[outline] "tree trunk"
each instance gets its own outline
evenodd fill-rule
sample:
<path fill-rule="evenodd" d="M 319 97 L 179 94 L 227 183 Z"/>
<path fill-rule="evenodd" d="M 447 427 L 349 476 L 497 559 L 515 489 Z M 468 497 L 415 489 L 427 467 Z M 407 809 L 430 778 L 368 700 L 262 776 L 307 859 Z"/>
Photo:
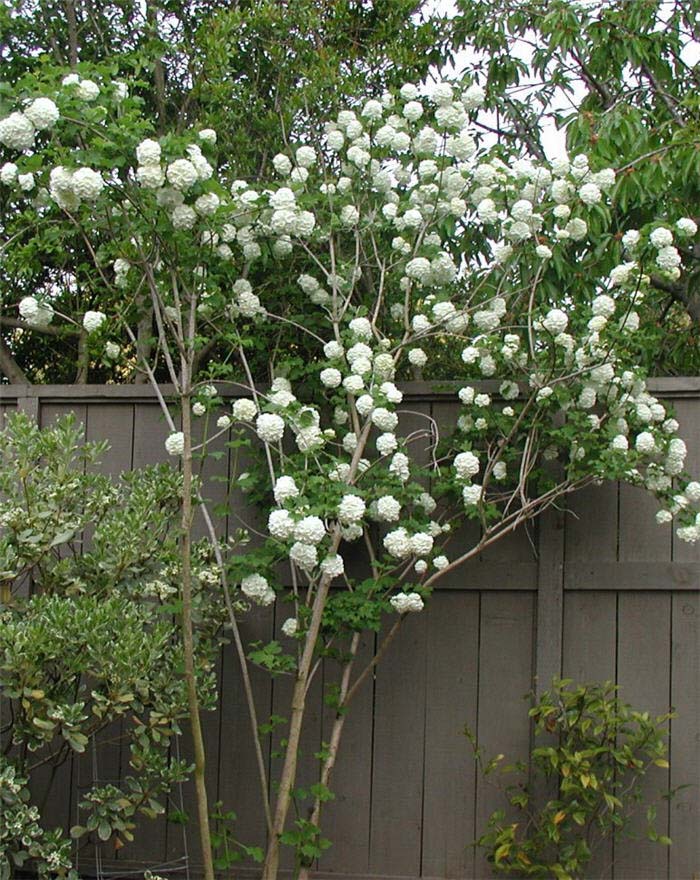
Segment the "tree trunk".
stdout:
<path fill-rule="evenodd" d="M 181 398 L 184 447 L 182 460 L 183 480 L 181 556 L 182 564 L 182 636 L 189 715 L 192 732 L 194 755 L 194 774 L 199 828 L 205 880 L 214 880 L 214 876 L 209 825 L 209 812 L 205 778 L 205 751 L 201 726 L 194 660 L 194 643 L 192 613 L 191 541 L 192 517 L 192 481 L 191 404 L 189 392 L 189 379 L 183 366 L 183 383 L 186 389 Z"/>

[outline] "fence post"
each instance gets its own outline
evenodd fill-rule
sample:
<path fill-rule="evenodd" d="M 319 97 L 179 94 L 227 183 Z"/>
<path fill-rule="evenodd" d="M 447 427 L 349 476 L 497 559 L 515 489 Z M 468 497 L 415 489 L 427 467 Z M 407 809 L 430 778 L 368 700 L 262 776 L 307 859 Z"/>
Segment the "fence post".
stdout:
<path fill-rule="evenodd" d="M 535 667 L 535 690 L 538 695 L 550 686 L 553 678 L 562 676 L 563 613 L 565 512 L 548 507 L 540 516 L 538 522 L 538 580 Z"/>
<path fill-rule="evenodd" d="M 17 412 L 24 412 L 27 416 L 38 424 L 39 422 L 39 397 L 36 395 L 26 394 L 28 395 L 18 397 L 16 403 L 16 408 Z"/>

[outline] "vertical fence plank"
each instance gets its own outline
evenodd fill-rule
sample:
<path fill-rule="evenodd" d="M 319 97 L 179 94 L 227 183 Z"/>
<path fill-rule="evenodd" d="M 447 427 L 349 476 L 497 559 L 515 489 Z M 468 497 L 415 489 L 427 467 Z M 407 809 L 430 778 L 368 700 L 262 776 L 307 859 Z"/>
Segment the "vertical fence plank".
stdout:
<path fill-rule="evenodd" d="M 221 736 L 219 750 L 210 756 L 213 762 L 219 762 L 219 796 L 225 811 L 234 810 L 237 816 L 235 827 L 235 837 L 246 845 L 265 848 L 267 842 L 263 804 L 249 716 L 244 692 L 239 660 L 234 645 L 230 644 L 224 647 L 223 679 L 220 698 Z M 273 637 L 273 609 L 260 607 L 253 610 L 240 621 L 241 640 L 247 653 L 250 643 L 258 641 L 268 643 Z M 268 674 L 259 668 L 249 664 L 251 684 L 259 724 L 267 724 L 271 713 L 272 683 Z M 269 770 L 270 736 L 261 737 L 266 774 Z"/>
<path fill-rule="evenodd" d="M 475 838 L 474 789 L 476 782 L 476 766 L 468 743 L 463 733 L 465 725 L 476 731 L 479 633 L 479 594 L 472 591 L 438 591 L 432 598 L 426 615 L 427 633 L 427 658 L 425 758 L 422 828 L 422 856 L 421 875 L 445 878 L 472 877 L 474 869 L 474 850 L 469 846 Z"/>
<path fill-rule="evenodd" d="M 674 842 L 670 850 L 670 878 L 700 878 L 700 746 L 700 592 L 674 594 L 672 602 L 672 641 L 671 702 L 679 716 L 671 721 L 671 786 L 688 785 L 671 801 L 669 835 Z M 686 469 L 696 480 L 700 472 L 700 402 L 697 397 L 675 401 L 676 415 L 680 424 L 679 434 L 685 439 L 688 449 Z M 681 541 L 673 534 L 673 560 L 684 563 L 700 563 L 700 543 L 690 544 Z"/>
<path fill-rule="evenodd" d="M 418 877 L 420 871 L 421 807 L 423 792 L 423 773 L 426 665 L 425 660 L 426 628 L 424 614 L 410 615 L 397 637 L 378 666 L 376 674 L 375 724 L 374 741 L 369 868 L 371 873 L 401 874 Z M 380 641 L 395 620 L 389 618 L 380 636 Z"/>
<path fill-rule="evenodd" d="M 620 687 L 620 697 L 639 711 L 649 711 L 653 717 L 669 711 L 671 599 L 670 594 L 662 592 L 621 593 L 618 602 L 618 683 Z M 642 807 L 631 820 L 630 831 L 636 838 L 632 840 L 619 840 L 615 842 L 615 862 L 614 875 L 617 880 L 641 880 L 647 878 L 657 880 L 667 875 L 668 849 L 646 839 L 647 824 L 644 806 L 653 802 L 657 808 L 657 828 L 660 834 L 665 834 L 668 824 L 668 803 L 659 796 L 669 789 L 668 770 L 652 766 L 642 784 Z"/>
<path fill-rule="evenodd" d="M 670 836 L 673 842 L 670 852 L 670 878 L 700 878 L 700 835 L 698 831 L 700 820 L 700 593 L 683 593 L 674 595 L 672 605 L 672 672 L 671 701 L 678 713 L 671 726 L 671 787 L 686 786 L 672 801 L 670 812 Z"/>
<path fill-rule="evenodd" d="M 552 679 L 561 677 L 563 629 L 563 591 L 565 539 L 564 514 L 553 509 L 549 509 L 540 516 L 537 525 L 539 558 L 538 569 L 535 685 L 538 693 L 548 689 L 552 683 Z"/>
<path fill-rule="evenodd" d="M 526 698 L 533 685 L 533 638 L 535 603 L 534 595 L 527 592 L 482 592 L 481 600 L 478 714 L 477 735 L 485 760 L 503 753 L 507 763 L 527 760 L 530 742 L 529 704 Z M 507 808 L 505 794 L 492 784 L 497 777 L 492 776 L 489 781 L 480 776 L 477 781 L 476 800 L 476 835 L 482 835 L 486 829 L 489 817 L 495 810 Z M 474 876 L 478 878 L 492 877 L 491 870 L 482 853 L 477 851 Z M 514 780 L 499 773 L 498 778 L 506 785 Z"/>

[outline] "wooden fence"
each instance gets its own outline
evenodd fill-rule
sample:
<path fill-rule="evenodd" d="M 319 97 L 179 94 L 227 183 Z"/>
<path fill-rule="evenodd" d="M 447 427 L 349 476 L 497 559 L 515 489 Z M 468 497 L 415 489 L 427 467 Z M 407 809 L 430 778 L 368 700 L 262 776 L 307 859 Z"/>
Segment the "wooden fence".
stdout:
<path fill-rule="evenodd" d="M 688 783 L 670 805 L 660 802 L 658 825 L 674 842 L 669 849 L 642 839 L 610 845 L 597 855 L 590 877 L 700 879 L 700 547 L 678 543 L 669 527 L 655 525 L 655 502 L 638 489 L 610 484 L 573 495 L 568 513 L 548 512 L 536 525 L 501 542 L 444 581 L 423 614 L 413 615 L 351 710 L 333 784 L 337 798 L 326 808 L 324 830 L 334 842 L 314 876 L 344 878 L 479 878 L 492 876 L 480 853 L 469 846 L 504 798 L 478 775 L 462 730 L 469 724 L 487 753 L 523 759 L 532 743 L 525 696 L 533 686 L 545 687 L 556 674 L 582 681 L 615 680 L 626 700 L 657 715 L 673 706 L 678 714 L 670 726 L 670 770 L 655 768 L 646 784 L 650 793 Z M 111 474 L 162 460 L 166 429 L 149 388 L 106 386 L 0 386 L 0 414 L 18 408 L 31 413 L 43 426 L 71 410 L 84 425 L 88 439 L 109 438 L 111 445 L 102 467 Z M 234 654 L 227 646 L 219 664 L 221 707 L 205 718 L 210 795 L 238 813 L 236 835 L 246 843 L 260 843 L 263 833 L 248 726 Z M 116 854 L 80 852 L 80 875 L 125 876 L 143 864 L 166 876 L 197 875 L 196 834 L 166 819 L 147 824 L 137 841 Z M 95 778 L 116 781 L 127 771 L 127 755 L 116 746 L 104 745 L 61 769 L 48 795 L 51 823 L 68 827 L 77 821 L 76 795 Z M 700 378 L 656 380 L 651 389 L 674 407 L 689 448 L 688 469 L 700 473 Z M 332 718 L 320 699 L 328 667 L 314 684 L 303 746 L 301 784 L 314 780 L 314 753 L 328 736 Z M 449 425 L 457 414 L 452 394 L 415 382 L 406 386 L 407 409 L 431 414 L 438 424 Z M 287 678 L 271 679 L 252 671 L 259 715 L 284 714 L 290 690 Z M 247 640 L 273 638 L 287 614 L 279 608 L 264 610 L 245 622 Z M 169 803 L 170 820 L 181 806 L 194 814 L 191 790 L 184 788 Z M 230 461 L 227 456 L 209 464 L 206 476 L 229 474 Z M 274 750 L 281 733 L 265 748 L 272 776 L 280 764 Z M 234 530 L 243 498 L 231 501 L 227 525 Z M 210 495 L 225 492 L 223 484 L 212 481 Z M 375 645 L 372 637 L 362 647 L 367 656 Z M 243 868 L 235 876 L 255 876 Z"/>

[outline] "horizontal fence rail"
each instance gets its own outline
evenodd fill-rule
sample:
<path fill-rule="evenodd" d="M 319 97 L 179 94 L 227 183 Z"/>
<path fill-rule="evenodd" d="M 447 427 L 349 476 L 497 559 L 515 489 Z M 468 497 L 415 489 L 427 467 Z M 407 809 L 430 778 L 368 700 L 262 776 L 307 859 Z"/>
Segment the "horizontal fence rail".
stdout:
<path fill-rule="evenodd" d="M 649 794 L 687 784 L 673 800 L 659 805 L 657 827 L 674 841 L 669 849 L 645 840 L 645 818 L 634 821 L 641 839 L 608 844 L 596 856 L 589 876 L 622 880 L 690 880 L 700 875 L 700 547 L 679 543 L 669 528 L 655 524 L 656 502 L 639 489 L 610 483 L 570 496 L 566 511 L 548 510 L 538 521 L 488 548 L 480 558 L 445 577 L 423 613 L 410 618 L 350 710 L 332 787 L 337 797 L 324 809 L 324 832 L 334 843 L 320 863 L 314 877 L 396 880 L 423 878 L 484 878 L 492 876 L 484 858 L 470 844 L 485 829 L 488 815 L 505 804 L 503 795 L 478 775 L 463 731 L 466 724 L 475 731 L 486 756 L 504 753 L 509 760 L 525 759 L 532 744 L 525 697 L 532 689 L 545 689 L 556 675 L 581 681 L 616 681 L 625 700 L 656 715 L 674 708 L 678 715 L 670 723 L 670 769 L 655 768 L 644 784 Z M 84 426 L 87 439 L 111 441 L 100 467 L 114 475 L 166 459 L 163 442 L 168 430 L 149 386 L 108 386 L 0 386 L 0 415 L 22 409 L 44 426 L 71 411 Z M 247 844 L 264 844 L 264 825 L 240 677 L 232 646 L 224 647 L 219 662 L 220 707 L 203 718 L 209 759 L 207 774 L 210 797 L 237 811 L 236 837 Z M 120 877 L 145 866 L 164 876 L 197 875 L 197 836 L 193 827 L 174 822 L 181 810 L 195 817 L 193 790 L 174 791 L 165 818 L 143 823 L 136 841 L 117 853 L 101 852 L 102 870 Z M 117 782 L 128 773 L 128 754 L 117 745 L 96 741 L 94 752 L 63 765 L 51 785 L 46 806 L 47 825 L 69 827 L 77 822 L 77 800 L 94 779 Z M 700 474 L 700 378 L 666 378 L 650 381 L 650 390 L 674 408 L 689 450 L 688 470 Z M 322 700 L 323 684 L 336 673 L 328 662 L 312 687 L 301 759 L 300 786 L 314 783 L 319 745 L 328 739 L 333 716 Z M 431 416 L 445 432 L 458 416 L 454 383 L 412 383 L 402 386 L 410 409 Z M 292 689 L 285 676 L 273 680 L 253 668 L 253 688 L 260 718 L 284 713 Z M 289 610 L 279 603 L 248 615 L 242 626 L 246 642 L 276 638 Z M 212 477 L 231 477 L 232 459 L 222 437 L 217 446 L 224 456 L 207 462 L 204 476 L 208 496 L 218 504 L 227 500 L 225 485 Z M 235 491 L 218 525 L 233 532 L 246 516 L 246 497 Z M 276 776 L 281 729 L 264 743 L 269 775 Z M 79 853 L 81 877 L 96 873 L 93 850 Z M 361 656 L 371 657 L 379 635 L 365 636 Z M 235 871 L 235 877 L 256 877 L 253 866 Z M 37 783 L 37 797 L 48 787 L 48 774 Z M 187 737 L 176 746 L 189 757 Z M 500 383 L 487 381 L 483 390 L 495 391 Z"/>

